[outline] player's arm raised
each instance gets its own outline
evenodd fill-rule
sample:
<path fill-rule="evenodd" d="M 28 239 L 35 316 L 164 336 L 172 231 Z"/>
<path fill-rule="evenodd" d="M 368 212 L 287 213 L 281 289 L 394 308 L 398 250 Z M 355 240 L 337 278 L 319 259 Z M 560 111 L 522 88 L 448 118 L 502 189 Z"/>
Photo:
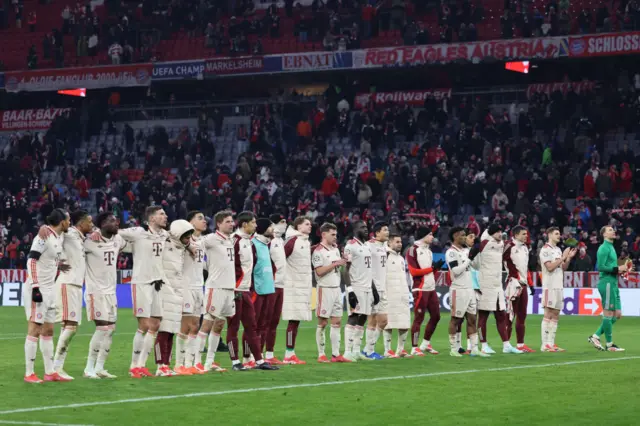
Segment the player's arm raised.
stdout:
<path fill-rule="evenodd" d="M 141 235 L 140 229 L 137 227 L 132 227 L 134 228 L 119 229 L 118 231 L 118 235 L 122 237 L 126 242 L 131 243 L 132 243 L 138 239 Z"/>

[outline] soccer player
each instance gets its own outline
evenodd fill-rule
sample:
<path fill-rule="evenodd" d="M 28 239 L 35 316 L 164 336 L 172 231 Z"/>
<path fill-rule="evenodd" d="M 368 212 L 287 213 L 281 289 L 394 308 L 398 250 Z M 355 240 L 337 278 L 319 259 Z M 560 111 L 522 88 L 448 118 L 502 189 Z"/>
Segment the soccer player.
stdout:
<path fill-rule="evenodd" d="M 232 238 L 234 242 L 235 280 L 236 284 L 235 305 L 235 315 L 228 319 L 228 325 L 227 342 L 232 363 L 232 370 L 237 371 L 244 371 L 251 367 L 263 370 L 278 370 L 278 366 L 273 366 L 263 361 L 259 337 L 256 333 L 256 319 L 254 306 L 249 293 L 251 285 L 254 262 L 251 244 L 250 240 L 256 229 L 256 220 L 253 213 L 246 211 L 240 213 L 237 218 L 238 228 Z M 242 322 L 244 329 L 243 336 L 245 364 L 241 363 L 238 359 L 238 334 L 240 322 Z M 252 354 L 256 361 L 249 359 Z"/>
<path fill-rule="evenodd" d="M 254 260 L 253 277 L 253 285 L 252 298 L 256 315 L 257 332 L 260 343 L 260 349 L 262 352 L 270 324 L 273 311 L 273 300 L 275 297 L 275 286 L 274 273 L 269 246 L 274 230 L 274 224 L 267 218 L 260 218 L 256 220 L 256 230 L 254 236 L 251 240 Z"/>
<path fill-rule="evenodd" d="M 461 357 L 462 355 L 459 351 L 459 346 L 456 337 L 457 330 L 465 317 L 467 322 L 467 334 L 471 344 L 471 356 L 487 357 L 489 355 L 479 351 L 476 323 L 477 302 L 471 274 L 471 262 L 465 250 L 466 240 L 465 230 L 460 227 L 453 227 L 450 231 L 449 236 L 452 242 L 451 248 L 445 254 L 446 262 L 451 274 L 451 319 L 449 325 L 450 356 Z"/>
<path fill-rule="evenodd" d="M 322 363 L 333 362 L 351 362 L 340 355 L 341 325 L 341 320 L 343 312 L 343 298 L 340 287 L 340 268 L 347 263 L 341 256 L 339 250 L 336 246 L 337 228 L 333 223 L 325 223 L 320 227 L 321 241 L 315 248 L 312 255 L 312 264 L 316 278 L 317 288 L 317 301 L 316 314 L 318 321 L 316 333 L 316 340 L 318 351 L 318 362 Z M 325 329 L 330 318 L 331 323 L 330 336 L 332 353 L 331 362 L 325 355 Z"/>
<path fill-rule="evenodd" d="M 64 362 L 67 355 L 69 345 L 77 330 L 82 315 L 82 288 L 85 276 L 85 255 L 83 247 L 84 236 L 94 228 L 90 217 L 85 211 L 75 211 L 70 216 L 73 226 L 69 228 L 64 237 L 61 261 L 71 267 L 68 271 L 60 273 L 56 281 L 56 322 L 63 323 L 54 358 L 54 370 L 62 377 L 69 380 L 74 379 L 64 371 Z M 42 226 L 38 234 L 41 239 L 46 239 L 50 234 L 48 227 Z"/>
<path fill-rule="evenodd" d="M 193 256 L 185 255 L 184 260 L 183 274 L 185 281 L 185 287 L 183 300 L 181 328 L 176 340 L 176 362 L 175 371 L 180 374 L 205 374 L 194 366 L 198 351 L 197 336 L 199 325 L 199 319 L 203 312 L 203 294 L 205 253 L 202 234 L 207 228 L 207 222 L 203 213 L 199 211 L 191 211 L 187 213 L 186 219 L 194 228 L 190 243 L 190 247 L 193 252 Z"/>
<path fill-rule="evenodd" d="M 127 247 L 133 254 L 133 265 L 131 290 L 132 294 L 133 310 L 138 322 L 138 328 L 133 339 L 133 345 L 132 356 L 129 373 L 132 378 L 152 377 L 153 375 L 146 367 L 146 363 L 151 351 L 154 347 L 156 337 L 163 314 L 162 297 L 160 293 L 163 283 L 163 250 L 168 234 L 165 230 L 167 223 L 167 216 L 161 206 L 148 206 L 145 211 L 143 226 L 119 230 L 118 234 L 127 242 Z"/>
<path fill-rule="evenodd" d="M 363 243 L 368 235 L 367 224 L 360 219 L 353 224 L 353 239 L 349 240 L 344 249 L 344 254 L 347 261 L 347 268 L 348 274 L 346 274 L 348 299 L 351 307 L 345 332 L 346 347 L 345 352 L 345 358 L 351 361 L 364 360 L 369 360 L 361 351 L 361 347 L 365 324 L 369 315 L 371 315 L 373 305 L 377 305 L 380 299 L 376 288 L 373 283 L 372 270 L 372 259 L 370 247 Z"/>
<path fill-rule="evenodd" d="M 273 365 L 278 365 L 283 363 L 279 359 L 274 356 L 274 350 L 278 326 L 282 312 L 283 305 L 285 273 L 287 265 L 287 260 L 284 247 L 283 235 L 284 237 L 288 226 L 285 217 L 277 213 L 270 216 L 271 223 L 274 223 L 274 234 L 269 246 L 272 262 L 274 269 L 274 278 L 275 292 L 272 301 L 272 310 L 271 321 L 268 328 L 264 344 L 264 348 L 266 352 L 266 361 Z"/>
<path fill-rule="evenodd" d="M 198 363 L 194 366 L 201 372 L 211 371 L 222 372 L 227 371 L 215 363 L 215 356 L 220 340 L 221 333 L 227 320 L 235 315 L 236 311 L 235 292 L 235 266 L 234 243 L 231 235 L 234 227 L 233 215 L 231 211 L 224 210 L 215 214 L 214 218 L 216 232 L 203 237 L 203 245 L 206 252 L 208 275 L 205 285 L 204 309 L 204 318 L 196 340 L 199 354 Z M 207 344 L 208 349 L 205 363 L 203 365 L 201 355 L 204 349 Z"/>
<path fill-rule="evenodd" d="M 405 269 L 405 261 L 401 253 L 402 249 L 402 241 L 400 235 L 392 234 L 388 240 L 387 255 L 388 255 L 385 269 L 386 277 L 386 289 L 388 301 L 388 320 L 384 331 L 385 349 L 384 356 L 389 358 L 412 357 L 404 348 L 410 325 L 410 320 L 411 316 L 410 312 L 409 293 Z M 396 351 L 390 349 L 392 334 L 393 329 L 398 329 L 398 335 Z"/>
<path fill-rule="evenodd" d="M 177 373 L 169 368 L 173 346 L 173 337 L 180 331 L 182 319 L 182 311 L 186 282 L 183 274 L 184 266 L 184 258 L 193 255 L 189 250 L 191 238 L 194 231 L 193 227 L 187 220 L 179 219 L 170 223 L 169 238 L 166 242 L 163 254 L 164 283 L 160 291 L 163 305 L 163 315 L 155 345 L 155 355 L 157 367 L 156 376 L 164 377 L 179 374 L 192 375 L 189 371 L 182 370 L 181 373 Z"/>
<path fill-rule="evenodd" d="M 561 238 L 559 228 L 557 227 L 551 227 L 546 230 L 547 242 L 541 250 L 539 256 L 542 273 L 542 281 L 544 316 L 542 321 L 541 334 L 541 338 L 542 342 L 541 347 L 541 352 L 564 352 L 565 350 L 559 347 L 554 343 L 558 325 L 559 314 L 563 306 L 563 284 L 564 272 L 577 252 L 576 248 L 566 248 L 563 253 L 558 246 Z"/>
<path fill-rule="evenodd" d="M 489 315 L 493 311 L 499 335 L 503 342 L 503 353 L 521 354 L 523 352 L 513 347 L 508 340 L 507 325 L 508 317 L 506 311 L 506 304 L 504 291 L 502 285 L 502 272 L 504 245 L 502 238 L 502 229 L 498 224 L 492 223 L 483 234 L 480 246 L 476 253 L 472 250 L 469 257 L 478 271 L 478 281 L 480 289 L 480 298 L 478 302 L 478 327 L 482 344 L 482 352 L 495 355 L 495 351 L 487 344 L 486 326 Z"/>
<path fill-rule="evenodd" d="M 287 262 L 284 284 L 282 319 L 288 321 L 285 357 L 282 363 L 296 365 L 307 364 L 298 358 L 295 353 L 295 347 L 300 321 L 311 321 L 312 274 L 311 249 L 309 238 L 312 228 L 311 220 L 303 216 L 294 219 L 293 226 L 288 229 L 284 249 Z"/>
<path fill-rule="evenodd" d="M 527 286 L 529 288 L 533 297 L 534 291 L 533 287 L 529 287 L 527 279 L 529 256 L 529 250 L 527 246 L 528 232 L 526 228 L 519 225 L 513 228 L 512 233 L 513 238 L 505 244 L 503 256 L 503 261 L 508 271 L 506 297 L 509 308 L 508 310 L 510 318 L 507 322 L 507 338 L 511 338 L 513 319 L 515 316 L 516 324 L 517 350 L 518 349 L 526 353 L 536 352 L 524 343 L 525 329 L 525 322 L 527 313 L 528 297 Z"/>
<path fill-rule="evenodd" d="M 84 250 L 86 254 L 86 270 L 85 279 L 86 287 L 85 298 L 88 321 L 95 321 L 96 329 L 90 341 L 87 363 L 84 372 L 84 377 L 92 379 L 117 378 L 105 369 L 105 363 L 109 354 L 116 326 L 117 316 L 117 300 L 116 296 L 117 276 L 117 263 L 118 255 L 126 245 L 124 239 L 118 235 L 118 222 L 115 216 L 110 212 L 102 212 L 96 218 L 95 224 L 99 230 L 95 233 L 99 235 L 99 241 L 88 238 L 84 240 Z"/>
<path fill-rule="evenodd" d="M 467 350 L 463 349 L 461 344 L 462 342 L 462 324 L 464 321 L 464 317 L 462 321 L 458 322 L 456 337 L 458 352 L 463 355 L 469 354 L 471 350 L 471 342 L 467 333 Z M 476 238 L 477 236 L 471 228 L 468 228 L 466 231 L 465 244 L 467 245 L 463 248 L 463 252 L 468 256 L 471 248 L 476 244 Z M 470 272 L 471 270 L 472 281 L 474 290 L 479 290 L 479 286 L 477 284 L 477 271 L 471 267 Z M 476 316 L 477 318 L 477 311 Z"/>
<path fill-rule="evenodd" d="M 381 332 L 386 328 L 388 304 L 386 288 L 386 279 L 387 243 L 389 236 L 389 231 L 388 224 L 381 222 L 375 222 L 373 228 L 374 238 L 367 242 L 371 252 L 372 258 L 372 271 L 373 283 L 376 288 L 380 298 L 380 302 L 372 308 L 372 312 L 369 318 L 366 333 L 366 343 L 364 351 L 366 357 L 373 359 L 382 359 L 383 357 L 375 352 L 375 347 Z M 390 350 L 390 342 L 385 341 L 385 353 Z"/>
<path fill-rule="evenodd" d="M 599 231 L 603 241 L 597 252 L 597 266 L 599 274 L 598 290 L 601 296 L 603 311 L 603 316 L 601 324 L 598 330 L 587 339 L 596 349 L 616 352 L 625 351 L 613 343 L 612 334 L 612 328 L 616 321 L 621 318 L 621 309 L 620 294 L 618 286 L 618 274 L 627 272 L 632 270 L 633 263 L 618 265 L 618 258 L 613 243 L 616 236 L 615 230 L 610 226 L 605 226 Z M 601 345 L 600 336 L 605 333 L 606 344 L 606 348 Z"/>
<path fill-rule="evenodd" d="M 63 248 L 63 233 L 68 230 L 70 223 L 69 213 L 62 209 L 54 209 L 47 218 L 49 236 L 45 240 L 37 236 L 34 240 L 28 255 L 27 270 L 27 279 L 23 288 L 23 302 L 28 322 L 28 330 L 25 345 L 25 359 L 26 369 L 24 381 L 28 383 L 40 383 L 44 382 L 34 373 L 34 365 L 39 341 L 45 369 L 44 381 L 70 381 L 61 376 L 55 371 L 53 362 L 54 354 L 53 339 L 54 323 L 56 319 L 56 307 L 55 280 L 58 270 L 68 273 L 70 266 L 60 261 Z"/>
<path fill-rule="evenodd" d="M 416 243 L 406 251 L 406 262 L 413 281 L 414 307 L 414 318 L 411 330 L 412 336 L 412 349 L 411 354 L 420 357 L 425 356 L 424 351 L 437 356 L 438 352 L 431 345 L 430 340 L 440 319 L 440 303 L 435 287 L 435 274 L 444 264 L 443 260 L 433 262 L 433 255 L 429 247 L 434 238 L 431 229 L 423 227 L 416 230 Z M 422 343 L 418 346 L 421 325 L 424 320 L 425 312 L 429 312 L 430 318 L 426 326 Z"/>

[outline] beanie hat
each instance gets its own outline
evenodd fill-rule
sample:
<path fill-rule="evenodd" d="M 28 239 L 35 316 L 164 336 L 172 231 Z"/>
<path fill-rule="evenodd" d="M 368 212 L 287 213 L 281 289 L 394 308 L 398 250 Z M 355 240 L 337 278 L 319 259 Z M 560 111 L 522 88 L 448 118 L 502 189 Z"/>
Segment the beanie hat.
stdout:
<path fill-rule="evenodd" d="M 496 223 L 493 223 L 489 225 L 488 229 L 488 233 L 489 235 L 493 235 L 498 232 L 502 231 L 502 229 L 500 225 Z"/>
<path fill-rule="evenodd" d="M 267 218 L 258 218 L 256 221 L 256 233 L 262 235 L 263 235 L 272 224 L 271 220 Z"/>

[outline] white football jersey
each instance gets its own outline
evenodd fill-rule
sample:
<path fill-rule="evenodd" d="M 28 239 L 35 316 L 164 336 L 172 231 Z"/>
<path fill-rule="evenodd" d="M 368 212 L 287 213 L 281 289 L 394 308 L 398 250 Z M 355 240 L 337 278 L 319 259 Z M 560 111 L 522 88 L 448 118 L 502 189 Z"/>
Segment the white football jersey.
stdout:
<path fill-rule="evenodd" d="M 375 240 L 371 240 L 365 245 L 368 245 L 370 249 L 372 258 L 372 278 L 378 292 L 386 292 L 386 264 L 388 259 L 387 250 L 387 244 Z"/>
<path fill-rule="evenodd" d="M 203 245 L 206 251 L 208 276 L 205 286 L 209 288 L 235 289 L 235 266 L 234 241 L 231 236 L 228 237 L 217 231 L 208 235 L 203 238 Z"/>
<path fill-rule="evenodd" d="M 61 260 L 72 268 L 66 272 L 61 271 L 56 281 L 59 284 L 69 284 L 78 286 L 82 286 L 85 278 L 85 258 L 84 243 L 85 237 L 76 227 L 70 227 L 64 237 L 63 250 Z"/>
<path fill-rule="evenodd" d="M 169 235 L 167 231 L 161 230 L 156 233 L 150 230 L 146 231 L 141 227 L 133 227 L 135 228 L 121 229 L 118 234 L 127 242 L 131 249 L 133 256 L 132 284 L 147 284 L 157 280 L 161 280 L 164 276 L 163 267 L 163 253 L 164 245 Z"/>
<path fill-rule="evenodd" d="M 338 247 L 331 248 L 327 247 L 322 244 L 318 244 L 312 254 L 312 266 L 314 270 L 317 286 L 326 288 L 331 287 L 335 288 L 340 286 L 340 267 L 338 267 L 321 277 L 315 272 L 316 268 L 329 265 L 341 259 L 340 253 Z"/>
<path fill-rule="evenodd" d="M 451 285 L 451 289 L 473 289 L 473 281 L 471 267 L 471 262 L 468 257 L 468 249 L 459 249 L 452 245 L 451 248 L 446 251 L 445 256 L 446 262 L 450 271 Z"/>
<path fill-rule="evenodd" d="M 205 252 L 203 239 L 202 235 L 197 237 L 192 236 L 190 244 L 191 247 L 195 248 L 195 256 L 186 255 L 184 259 L 183 274 L 185 282 L 186 288 L 198 289 L 202 289 L 204 282 L 204 277 L 203 273 L 205 265 Z"/>
<path fill-rule="evenodd" d="M 64 238 L 64 234 L 57 235 L 51 227 L 47 227 L 49 234 L 44 240 L 37 236 L 34 239 L 30 250 L 41 254 L 39 259 L 29 258 L 27 264 L 27 279 L 26 284 L 35 284 L 44 288 L 53 288 L 55 283 L 58 268 L 58 264 L 62 254 Z"/>
<path fill-rule="evenodd" d="M 373 283 L 372 270 L 372 254 L 369 246 L 355 238 L 350 240 L 346 245 L 344 251 L 348 261 L 351 265 L 349 269 L 349 274 L 351 286 L 367 291 L 371 291 L 372 281 Z"/>
<path fill-rule="evenodd" d="M 84 248 L 86 255 L 86 272 L 85 276 L 86 292 L 90 294 L 111 295 L 116 294 L 117 276 L 117 266 L 118 254 L 127 244 L 123 238 L 116 234 L 109 239 L 102 237 L 100 241 L 93 241 L 87 237 L 84 242 Z"/>
<path fill-rule="evenodd" d="M 545 263 L 549 262 L 553 262 L 561 258 L 562 258 L 562 252 L 560 248 L 556 246 L 554 247 L 546 243 L 541 250 L 539 256 L 542 275 L 542 287 L 550 289 L 562 289 L 563 287 L 564 272 L 561 266 L 558 267 L 551 272 L 549 272 L 545 266 Z"/>

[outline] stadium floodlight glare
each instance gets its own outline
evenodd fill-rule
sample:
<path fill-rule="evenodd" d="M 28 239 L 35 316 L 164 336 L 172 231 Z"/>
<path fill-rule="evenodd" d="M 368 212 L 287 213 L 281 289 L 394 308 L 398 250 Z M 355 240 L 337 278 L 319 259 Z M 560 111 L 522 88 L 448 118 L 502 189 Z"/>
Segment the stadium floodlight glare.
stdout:
<path fill-rule="evenodd" d="M 86 88 L 81 88 L 77 89 L 59 90 L 57 93 L 59 94 L 72 96 L 81 97 L 86 97 Z"/>

